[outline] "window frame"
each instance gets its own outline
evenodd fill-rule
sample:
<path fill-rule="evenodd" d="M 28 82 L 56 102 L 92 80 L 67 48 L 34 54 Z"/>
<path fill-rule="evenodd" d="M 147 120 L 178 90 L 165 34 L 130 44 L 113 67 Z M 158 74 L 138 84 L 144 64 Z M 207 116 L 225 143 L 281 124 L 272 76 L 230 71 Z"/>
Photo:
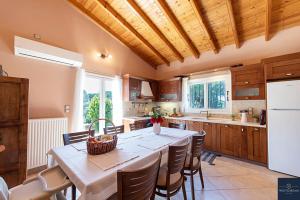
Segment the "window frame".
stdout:
<path fill-rule="evenodd" d="M 231 96 L 231 73 L 227 73 L 222 75 L 217 75 L 211 74 L 204 76 L 195 76 L 188 80 L 187 85 L 186 91 L 187 97 L 187 101 L 185 106 L 185 110 L 189 113 L 199 113 L 202 111 L 209 111 L 209 113 L 218 114 L 231 114 L 232 112 L 232 100 L 230 94 Z M 208 83 L 214 82 L 218 82 L 216 81 L 225 81 L 225 85 L 226 105 L 224 109 L 218 109 L 208 108 Z M 191 108 L 190 105 L 190 86 L 196 84 L 204 84 L 204 108 Z"/>

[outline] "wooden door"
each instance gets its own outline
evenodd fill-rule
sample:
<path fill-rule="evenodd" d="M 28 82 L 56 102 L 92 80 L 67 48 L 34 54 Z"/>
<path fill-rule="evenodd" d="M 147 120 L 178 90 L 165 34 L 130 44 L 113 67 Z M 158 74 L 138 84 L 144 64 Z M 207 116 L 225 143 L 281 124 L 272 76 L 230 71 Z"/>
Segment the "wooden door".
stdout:
<path fill-rule="evenodd" d="M 232 125 L 227 125 L 221 124 L 219 126 L 221 127 L 219 128 L 220 134 L 220 147 L 221 153 L 223 153 L 229 155 L 234 155 L 234 147 L 235 141 L 234 134 L 234 130 Z"/>
<path fill-rule="evenodd" d="M 247 127 L 243 126 L 234 126 L 234 130 L 233 128 L 235 140 L 234 145 L 234 156 L 245 159 L 249 158 L 248 157 L 248 153 L 247 136 Z"/>
<path fill-rule="evenodd" d="M 266 130 L 265 128 L 249 127 L 247 133 L 248 154 L 248 159 L 251 160 L 264 163 L 267 163 L 267 137 Z"/>
<path fill-rule="evenodd" d="M 0 175 L 4 178 L 10 188 L 22 183 L 26 177 L 27 151 L 27 138 L 28 116 L 28 80 L 8 77 L 0 77 L 0 145 L 5 145 L 5 150 L 0 153 Z"/>
<path fill-rule="evenodd" d="M 212 130 L 212 124 L 210 123 L 204 122 L 203 125 L 203 129 L 206 133 L 204 147 L 205 150 L 211 150 L 213 149 L 213 145 Z"/>

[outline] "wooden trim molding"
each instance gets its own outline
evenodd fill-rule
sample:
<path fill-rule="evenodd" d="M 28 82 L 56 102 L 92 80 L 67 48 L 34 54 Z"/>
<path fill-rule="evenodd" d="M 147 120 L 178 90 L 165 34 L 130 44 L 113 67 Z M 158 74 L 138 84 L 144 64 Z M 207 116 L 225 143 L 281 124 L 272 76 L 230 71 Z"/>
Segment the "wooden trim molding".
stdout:
<path fill-rule="evenodd" d="M 139 52 L 134 48 L 129 45 L 126 40 L 125 40 L 119 35 L 115 32 L 108 26 L 96 17 L 92 12 L 88 10 L 80 3 L 75 0 L 68 0 L 69 2 L 81 12 L 86 15 L 95 23 L 106 31 L 125 45 L 132 51 L 141 58 L 147 63 L 151 66 L 156 69 L 157 68 L 154 63 L 147 58 Z"/>
<path fill-rule="evenodd" d="M 116 21 L 117 21 L 125 28 L 134 35 L 146 46 L 157 56 L 162 60 L 165 64 L 170 65 L 169 61 L 157 50 L 133 27 L 112 7 L 106 0 L 97 0 L 98 3 L 109 13 L 114 17 Z"/>
<path fill-rule="evenodd" d="M 161 40 L 163 40 L 165 44 L 169 47 L 176 57 L 182 62 L 184 61 L 184 58 L 180 53 L 171 43 L 166 37 L 158 28 L 145 12 L 144 12 L 136 2 L 135 0 L 127 0 L 127 1 L 129 5 L 138 15 L 150 28 L 159 36 Z"/>
<path fill-rule="evenodd" d="M 198 50 L 189 37 L 172 11 L 165 0 L 156 0 L 157 4 L 163 12 L 167 18 L 171 23 L 174 27 L 177 32 L 181 37 L 189 48 L 193 54 L 196 58 L 199 58 L 200 54 Z"/>
<path fill-rule="evenodd" d="M 270 36 L 271 29 L 270 31 L 271 27 L 272 19 L 271 20 L 272 10 L 272 0 L 266 0 L 266 13 L 265 28 L 265 41 L 269 41 L 271 38 L 271 34 Z"/>
<path fill-rule="evenodd" d="M 209 41 L 211 47 L 214 52 L 214 53 L 218 53 L 219 49 L 218 49 L 216 44 L 214 40 L 213 39 L 211 32 L 208 30 L 210 30 L 207 23 L 205 21 L 200 8 L 201 8 L 200 4 L 198 0 L 190 0 L 190 3 L 199 22 L 202 27 L 205 34 Z"/>
<path fill-rule="evenodd" d="M 226 0 L 226 3 L 227 7 L 230 20 L 232 30 L 234 39 L 236 46 L 236 48 L 240 48 L 240 43 L 238 35 L 237 27 L 236 26 L 236 22 L 234 16 L 232 4 L 231 0 Z"/>

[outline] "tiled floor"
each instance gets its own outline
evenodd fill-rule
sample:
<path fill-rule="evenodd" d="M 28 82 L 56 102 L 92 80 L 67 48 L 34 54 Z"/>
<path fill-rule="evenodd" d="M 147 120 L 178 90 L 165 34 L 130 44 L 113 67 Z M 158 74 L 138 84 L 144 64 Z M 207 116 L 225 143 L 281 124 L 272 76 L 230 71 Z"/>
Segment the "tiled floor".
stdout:
<path fill-rule="evenodd" d="M 204 177 L 205 189 L 202 190 L 199 175 L 195 176 L 195 194 L 197 200 L 268 200 L 277 200 L 277 177 L 287 177 L 289 176 L 267 170 L 267 168 L 244 162 L 224 157 L 217 157 L 215 161 L 214 160 L 215 165 L 210 165 L 206 162 L 202 162 L 202 166 Z M 191 196 L 190 180 L 188 179 L 186 186 L 188 199 L 192 199 Z M 181 192 L 170 199 L 174 200 L 182 200 L 183 196 Z M 161 200 L 165 198 L 157 197 L 156 200 Z"/>

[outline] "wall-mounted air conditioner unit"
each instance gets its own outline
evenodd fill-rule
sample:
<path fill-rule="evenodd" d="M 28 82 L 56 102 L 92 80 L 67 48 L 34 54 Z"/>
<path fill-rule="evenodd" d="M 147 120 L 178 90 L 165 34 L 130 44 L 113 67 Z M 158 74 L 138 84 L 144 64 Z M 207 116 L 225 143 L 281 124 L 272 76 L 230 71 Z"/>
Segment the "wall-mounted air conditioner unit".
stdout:
<path fill-rule="evenodd" d="M 15 55 L 46 61 L 69 66 L 74 67 L 81 67 L 83 62 L 83 56 L 80 54 L 70 51 L 56 47 L 52 46 L 39 42 L 15 36 L 14 45 Z"/>

